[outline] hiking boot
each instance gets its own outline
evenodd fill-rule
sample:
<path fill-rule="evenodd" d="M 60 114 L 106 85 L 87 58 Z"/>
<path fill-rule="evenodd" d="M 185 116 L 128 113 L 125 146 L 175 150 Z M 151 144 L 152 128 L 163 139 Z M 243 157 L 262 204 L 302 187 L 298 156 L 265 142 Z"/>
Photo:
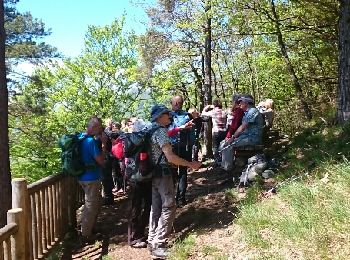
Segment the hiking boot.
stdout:
<path fill-rule="evenodd" d="M 182 200 L 176 201 L 176 206 L 179 208 L 181 208 L 187 205 L 187 201 L 184 199 L 180 199 Z"/>
<path fill-rule="evenodd" d="M 153 250 L 152 251 L 152 259 L 166 259 L 168 255 L 168 251 L 167 248 L 157 248 Z"/>
<path fill-rule="evenodd" d="M 136 248 L 146 248 L 147 246 L 146 242 L 140 241 L 141 242 L 137 242 L 131 245 L 131 247 Z"/>
<path fill-rule="evenodd" d="M 147 247 L 148 250 L 151 254 L 153 250 L 153 247 L 151 243 L 148 243 L 147 246 Z"/>

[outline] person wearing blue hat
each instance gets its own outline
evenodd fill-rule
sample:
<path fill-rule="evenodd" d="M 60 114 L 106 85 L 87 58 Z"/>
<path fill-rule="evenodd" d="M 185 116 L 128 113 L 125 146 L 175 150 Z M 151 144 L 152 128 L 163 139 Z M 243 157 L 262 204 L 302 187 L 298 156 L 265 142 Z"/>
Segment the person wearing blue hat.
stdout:
<path fill-rule="evenodd" d="M 156 165 L 154 172 L 153 170 L 152 187 L 152 202 L 149 226 L 148 245 L 153 258 L 164 259 L 167 257 L 167 242 L 172 229 L 173 222 L 175 217 L 176 204 L 175 199 L 175 188 L 171 170 L 169 167 L 169 163 L 186 167 L 196 170 L 200 168 L 201 163 L 196 161 L 191 162 L 181 158 L 174 153 L 171 145 L 171 141 L 168 135 L 166 127 L 171 123 L 170 114 L 170 110 L 165 106 L 161 104 L 159 105 L 154 105 L 151 109 L 151 115 L 152 127 L 160 126 L 151 137 L 151 152 L 152 160 Z"/>

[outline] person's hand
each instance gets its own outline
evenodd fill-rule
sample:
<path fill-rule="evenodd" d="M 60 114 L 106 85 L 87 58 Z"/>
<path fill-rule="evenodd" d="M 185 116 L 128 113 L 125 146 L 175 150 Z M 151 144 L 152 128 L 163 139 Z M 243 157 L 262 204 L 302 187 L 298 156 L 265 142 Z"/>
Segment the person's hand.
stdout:
<path fill-rule="evenodd" d="M 183 125 L 179 127 L 180 129 L 181 130 L 188 129 L 192 127 L 194 125 L 193 120 L 190 120 L 190 121 Z"/>
<path fill-rule="evenodd" d="M 201 162 L 195 161 L 193 161 L 189 163 L 189 168 L 193 169 L 194 170 L 198 170 L 201 166 Z"/>

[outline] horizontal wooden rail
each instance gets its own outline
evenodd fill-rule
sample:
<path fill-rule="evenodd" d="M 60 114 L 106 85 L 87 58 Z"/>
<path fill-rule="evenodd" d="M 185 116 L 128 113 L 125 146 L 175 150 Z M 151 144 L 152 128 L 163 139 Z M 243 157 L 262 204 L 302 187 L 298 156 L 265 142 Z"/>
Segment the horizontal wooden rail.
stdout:
<path fill-rule="evenodd" d="M 8 224 L 0 229 L 0 244 L 4 241 L 10 238 L 11 235 L 15 234 L 18 230 L 18 225 L 16 223 L 12 223 Z"/>
<path fill-rule="evenodd" d="M 41 190 L 42 189 L 54 184 L 65 177 L 67 177 L 66 175 L 62 174 L 54 174 L 56 175 L 49 176 L 42 179 L 36 182 L 29 185 L 28 184 L 28 188 L 29 195 L 30 195 Z"/>

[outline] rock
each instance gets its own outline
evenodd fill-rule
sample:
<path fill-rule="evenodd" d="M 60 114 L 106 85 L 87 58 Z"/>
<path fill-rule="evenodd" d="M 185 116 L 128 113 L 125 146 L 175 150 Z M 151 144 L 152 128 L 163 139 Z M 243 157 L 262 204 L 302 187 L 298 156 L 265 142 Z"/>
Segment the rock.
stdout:
<path fill-rule="evenodd" d="M 268 170 L 263 171 L 262 173 L 262 177 L 266 179 L 273 177 L 274 173 L 273 171 L 268 169 Z"/>

